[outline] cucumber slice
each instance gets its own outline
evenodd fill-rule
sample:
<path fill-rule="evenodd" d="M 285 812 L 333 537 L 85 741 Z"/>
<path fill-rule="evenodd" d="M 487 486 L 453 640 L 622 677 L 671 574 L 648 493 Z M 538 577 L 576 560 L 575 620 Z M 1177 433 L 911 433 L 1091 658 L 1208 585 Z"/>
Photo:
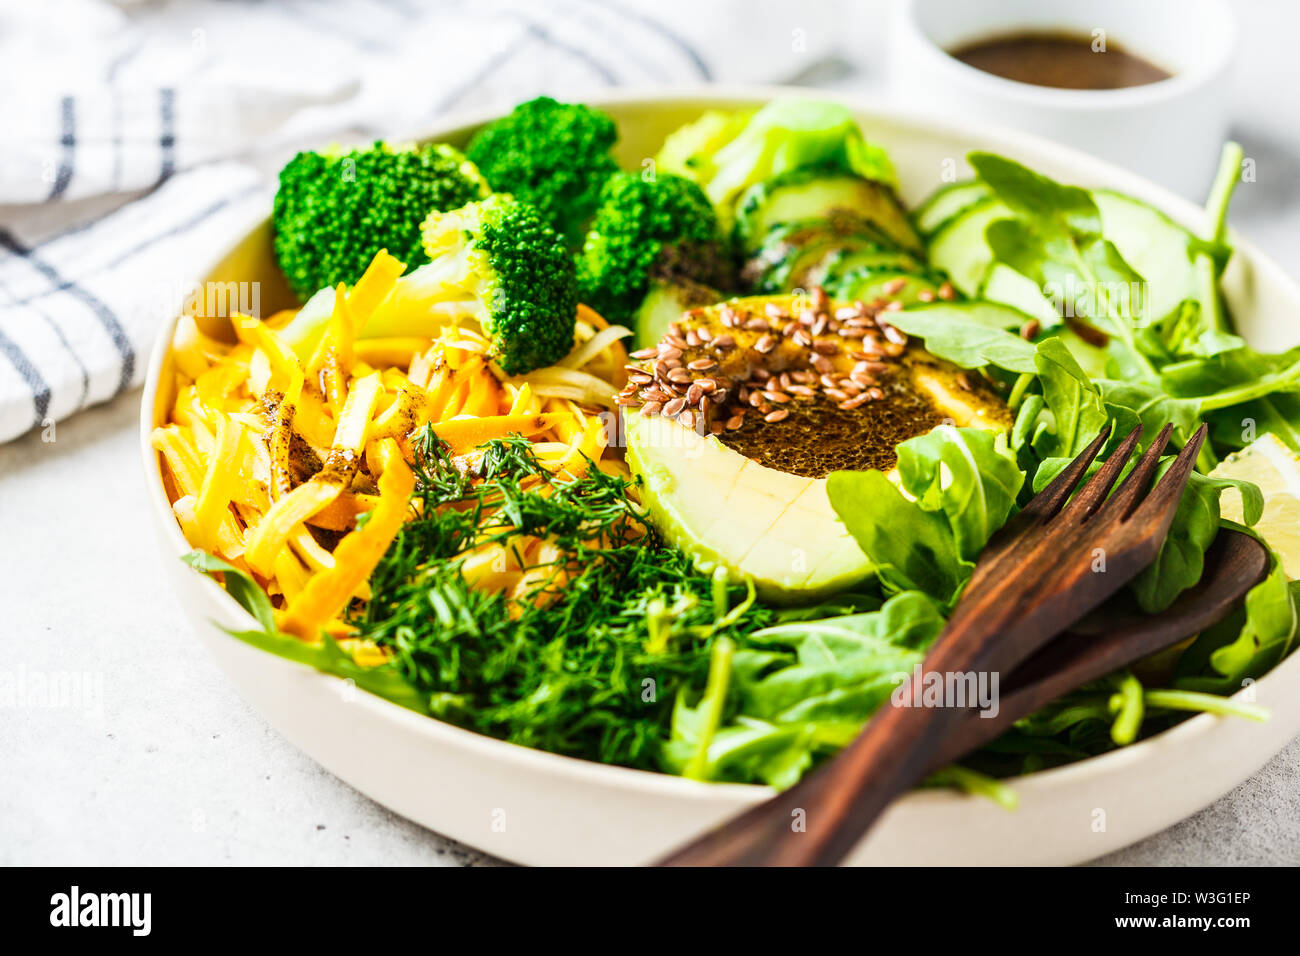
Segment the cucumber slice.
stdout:
<path fill-rule="evenodd" d="M 735 229 L 739 244 L 748 253 L 753 253 L 762 245 L 773 227 L 788 223 L 851 216 L 868 222 L 889 238 L 891 243 L 916 252 L 922 251 L 923 245 L 895 192 L 888 186 L 836 168 L 816 166 L 796 169 L 751 187 L 737 200 Z"/>
<path fill-rule="evenodd" d="M 820 263 L 820 271 L 815 269 L 804 277 L 804 281 L 812 284 L 802 286 L 809 289 L 813 285 L 822 285 L 828 289 L 840 284 L 847 275 L 854 274 L 863 275 L 872 272 L 887 271 L 893 273 L 920 273 L 925 269 L 924 264 L 906 252 L 876 248 L 855 250 L 841 249 Z"/>
<path fill-rule="evenodd" d="M 928 238 L 954 217 L 978 202 L 991 196 L 991 189 L 981 181 L 972 179 L 948 184 L 933 192 L 913 213 L 913 222 L 921 235 Z"/>
<path fill-rule="evenodd" d="M 827 238 L 804 247 L 769 273 L 768 279 L 773 285 L 763 291 L 771 293 L 791 293 L 798 289 L 808 290 L 816 286 L 825 284 L 827 274 L 836 262 L 850 255 L 860 254 L 870 256 L 878 255 L 888 258 L 899 256 L 910 258 L 906 253 L 900 253 L 875 241 L 869 236 L 853 236 L 840 239 Z"/>
<path fill-rule="evenodd" d="M 975 204 L 948 221 L 931 239 L 929 250 L 930 263 L 945 272 L 955 287 L 966 296 L 975 296 L 994 256 L 985 237 L 985 230 L 990 223 L 1001 219 L 1014 217 L 1014 213 L 998 199 L 989 198 Z"/>
<path fill-rule="evenodd" d="M 1049 299 L 1043 295 L 1037 283 L 1003 263 L 996 262 L 991 264 L 979 289 L 978 298 L 1006 305 L 1037 319 L 1044 328 L 1051 328 L 1062 324 L 1062 317 Z"/>
<path fill-rule="evenodd" d="M 658 343 L 666 333 L 669 325 L 680 319 L 685 311 L 714 304 L 724 300 L 727 296 L 716 290 L 698 283 L 682 282 L 675 284 L 663 282 L 653 282 L 631 323 L 634 331 L 633 341 L 636 348 L 644 348 Z"/>
<path fill-rule="evenodd" d="M 1197 237 L 1162 213 L 1137 199 L 1108 190 L 1096 190 L 1091 193 L 1100 211 L 1103 235 L 1113 243 L 1125 260 L 1146 281 L 1146 303 L 1136 322 L 1145 325 L 1165 317 L 1185 299 L 1197 300 L 1205 312 L 1207 328 L 1221 327 L 1220 304 L 1217 294 L 1205 301 L 1195 272 Z"/>
<path fill-rule="evenodd" d="M 824 221 L 807 221 L 777 226 L 772 229 L 759 252 L 747 262 L 742 272 L 742 278 L 758 293 L 780 293 L 803 287 L 799 283 L 804 272 L 838 249 L 887 249 L 893 246 L 887 237 L 860 220 L 850 217 L 838 217 Z"/>
<path fill-rule="evenodd" d="M 922 301 L 919 294 L 926 292 L 936 295 L 941 282 L 922 274 L 884 270 L 867 270 L 853 270 L 844 275 L 838 283 L 828 289 L 831 297 L 837 300 L 871 302 L 877 299 L 900 300 L 906 305 L 911 305 Z M 900 280 L 903 287 L 886 293 L 885 288 Z"/>

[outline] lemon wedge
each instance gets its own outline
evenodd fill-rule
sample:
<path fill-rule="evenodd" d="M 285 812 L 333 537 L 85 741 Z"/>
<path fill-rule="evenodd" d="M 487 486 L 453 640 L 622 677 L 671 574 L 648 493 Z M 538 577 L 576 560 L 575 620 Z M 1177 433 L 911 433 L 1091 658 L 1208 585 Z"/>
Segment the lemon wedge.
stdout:
<path fill-rule="evenodd" d="M 1251 444 L 1226 458 L 1211 472 L 1211 476 L 1249 481 L 1257 485 L 1263 494 L 1265 505 L 1263 515 L 1254 528 L 1279 556 L 1287 578 L 1293 580 L 1300 578 L 1300 457 L 1273 434 L 1267 433 Z M 1223 493 L 1220 504 L 1222 517 L 1239 523 L 1243 522 L 1242 500 L 1239 490 L 1231 487 Z"/>

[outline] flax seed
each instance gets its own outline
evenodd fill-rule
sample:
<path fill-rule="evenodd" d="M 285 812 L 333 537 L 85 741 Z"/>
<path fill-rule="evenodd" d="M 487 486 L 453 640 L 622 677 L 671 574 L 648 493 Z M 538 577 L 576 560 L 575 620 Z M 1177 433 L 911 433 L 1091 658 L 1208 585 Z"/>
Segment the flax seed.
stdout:
<path fill-rule="evenodd" d="M 957 295 L 956 291 L 950 282 L 944 282 L 940 287 L 938 291 L 939 297 L 946 300 L 954 300 Z"/>
<path fill-rule="evenodd" d="M 683 426 L 689 429 L 694 427 L 696 420 L 695 413 L 689 410 L 681 411 L 677 418 L 678 422 Z"/>
<path fill-rule="evenodd" d="M 699 414 L 702 416 L 706 416 L 710 410 L 713 404 L 710 400 L 708 396 L 700 396 L 698 403 Z"/>
<path fill-rule="evenodd" d="M 648 417 L 659 414 L 663 408 L 662 402 L 648 402 L 641 407 L 641 415 Z"/>
<path fill-rule="evenodd" d="M 833 341 L 821 340 L 814 343 L 812 347 L 814 351 L 822 355 L 832 355 L 837 354 L 840 350 L 839 345 Z"/>
<path fill-rule="evenodd" d="M 749 405 L 756 408 L 760 406 L 764 400 L 761 392 L 751 392 L 747 400 Z"/>
<path fill-rule="evenodd" d="M 898 277 L 887 282 L 881 287 L 881 291 L 885 294 L 890 296 L 898 294 L 906 286 L 907 282 L 906 278 Z"/>
<path fill-rule="evenodd" d="M 865 392 L 855 397 L 851 398 L 839 403 L 838 407 L 843 410 L 852 410 L 859 407 L 872 399 L 869 392 Z"/>
<path fill-rule="evenodd" d="M 791 316 L 788 311 L 782 307 L 774 303 L 768 302 L 764 307 L 765 314 L 770 318 L 783 320 L 787 319 Z"/>
<path fill-rule="evenodd" d="M 925 289 L 918 292 L 917 295 L 918 300 L 922 302 L 933 302 L 936 297 L 934 291 L 927 289 Z"/>
<path fill-rule="evenodd" d="M 1041 322 L 1037 319 L 1031 318 L 1021 326 L 1019 333 L 1022 338 L 1032 341 L 1038 335 L 1041 330 Z"/>
<path fill-rule="evenodd" d="M 805 385 L 798 385 L 792 384 L 787 389 L 790 394 L 804 398 L 811 398 L 815 397 L 817 393 L 815 389 Z"/>
<path fill-rule="evenodd" d="M 711 434 L 715 436 L 720 435 L 724 430 L 724 424 L 721 422 L 713 422 L 709 429 Z"/>
<path fill-rule="evenodd" d="M 624 394 L 620 394 L 615 398 L 616 404 L 626 406 L 641 404 L 640 399 L 634 396 Z"/>
<path fill-rule="evenodd" d="M 690 362 L 686 368 L 695 371 L 709 371 L 719 366 L 716 360 L 709 358 L 702 358 Z"/>
<path fill-rule="evenodd" d="M 700 346 L 701 340 L 697 332 L 693 330 L 688 330 L 684 338 L 688 346 L 692 348 Z"/>
<path fill-rule="evenodd" d="M 783 404 L 788 403 L 791 399 L 789 395 L 781 391 L 769 390 L 765 390 L 762 394 L 766 399 L 777 404 Z"/>
<path fill-rule="evenodd" d="M 719 405 L 723 404 L 727 401 L 728 391 L 725 389 L 719 389 L 710 395 L 711 399 L 714 403 Z"/>
<path fill-rule="evenodd" d="M 763 332 L 769 331 L 771 327 L 770 323 L 766 320 L 759 317 L 749 319 L 745 322 L 743 327 L 748 331 Z"/>
<path fill-rule="evenodd" d="M 662 412 L 667 417 L 675 417 L 685 408 L 686 402 L 684 398 L 679 397 L 674 399 L 663 406 Z"/>
<path fill-rule="evenodd" d="M 828 297 L 824 288 L 820 286 L 815 286 L 811 292 L 811 298 L 813 303 L 813 307 L 819 312 L 825 310 L 828 303 Z"/>
<path fill-rule="evenodd" d="M 810 348 L 813 344 L 813 339 L 810 333 L 805 329 L 801 328 L 797 328 L 792 337 L 797 344 L 805 348 Z"/>
<path fill-rule="evenodd" d="M 909 342 L 907 335 L 895 326 L 887 324 L 882 324 L 881 329 L 887 340 L 897 345 L 905 345 Z"/>
<path fill-rule="evenodd" d="M 823 374 L 830 374 L 834 369 L 834 365 L 828 357 L 818 354 L 814 354 L 812 361 L 813 367 Z"/>
<path fill-rule="evenodd" d="M 776 409 L 764 415 L 764 420 L 769 423 L 775 423 L 783 420 L 788 417 L 789 411 L 785 409 Z"/>
<path fill-rule="evenodd" d="M 844 338 L 855 339 L 861 339 L 866 337 L 868 333 L 867 329 L 856 326 L 844 326 L 839 331 L 839 335 Z"/>
<path fill-rule="evenodd" d="M 643 360 L 654 358 L 658 355 L 658 347 L 651 347 L 638 350 L 631 353 L 629 357 L 634 359 Z"/>
<path fill-rule="evenodd" d="M 726 429 L 732 431 L 737 430 L 743 426 L 744 420 L 744 413 L 740 412 L 727 419 L 725 425 Z"/>
<path fill-rule="evenodd" d="M 718 336 L 711 341 L 714 348 L 720 351 L 731 350 L 735 345 L 735 341 L 734 336 L 728 333 Z"/>
<path fill-rule="evenodd" d="M 634 373 L 630 373 L 628 377 L 629 382 L 638 385 L 643 385 L 651 383 L 654 379 L 653 375 L 638 371 Z"/>
<path fill-rule="evenodd" d="M 769 334 L 764 334 L 754 345 L 754 349 L 761 354 L 766 354 L 772 351 L 778 345 L 777 340 Z"/>
<path fill-rule="evenodd" d="M 836 310 L 834 314 L 835 319 L 842 322 L 848 322 L 860 316 L 859 309 L 853 305 L 848 307 L 842 307 Z"/>
<path fill-rule="evenodd" d="M 678 367 L 670 370 L 667 377 L 669 381 L 675 384 L 686 384 L 690 382 L 692 377 L 687 369 Z"/>

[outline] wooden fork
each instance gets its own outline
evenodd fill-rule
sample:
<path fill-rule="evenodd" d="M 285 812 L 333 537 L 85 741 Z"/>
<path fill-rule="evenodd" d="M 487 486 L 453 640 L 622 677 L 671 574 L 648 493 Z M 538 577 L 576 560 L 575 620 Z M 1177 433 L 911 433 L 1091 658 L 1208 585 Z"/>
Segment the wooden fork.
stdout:
<path fill-rule="evenodd" d="M 1108 425 L 1094 441 L 988 543 L 948 624 L 931 647 L 922 666 L 923 673 L 1009 673 L 1056 636 L 1099 606 L 1154 560 L 1164 540 L 1206 434 L 1205 425 L 1197 431 L 1150 493 L 1146 493 L 1172 429 L 1166 425 L 1113 494 L 1108 493 L 1139 443 L 1141 425 L 1129 434 L 1087 483 L 1070 498 L 1111 433 Z M 658 865 L 830 865 L 842 860 L 892 800 L 921 780 L 943 755 L 945 743 L 969 718 L 970 708 L 886 706 L 876 713 L 853 743 L 823 767 L 790 788 L 669 855 Z"/>

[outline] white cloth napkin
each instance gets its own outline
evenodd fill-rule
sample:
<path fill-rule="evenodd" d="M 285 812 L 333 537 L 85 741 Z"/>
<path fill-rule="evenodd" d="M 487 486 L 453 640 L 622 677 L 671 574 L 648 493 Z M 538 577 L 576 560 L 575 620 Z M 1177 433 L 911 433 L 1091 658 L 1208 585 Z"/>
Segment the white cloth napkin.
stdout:
<path fill-rule="evenodd" d="M 410 0 L 307 0 L 110 3 L 99 0 L 46 0 L 0 6 L 0 442 L 113 397 L 139 383 L 158 323 L 178 310 L 199 269 L 268 211 L 276 169 L 296 148 L 418 131 L 449 111 L 508 106 L 540 93 L 580 98 L 607 86 L 790 80 L 811 68 L 838 45 L 844 7 L 833 0 L 799 4 L 769 0 L 589 0 L 445 2 Z"/>

